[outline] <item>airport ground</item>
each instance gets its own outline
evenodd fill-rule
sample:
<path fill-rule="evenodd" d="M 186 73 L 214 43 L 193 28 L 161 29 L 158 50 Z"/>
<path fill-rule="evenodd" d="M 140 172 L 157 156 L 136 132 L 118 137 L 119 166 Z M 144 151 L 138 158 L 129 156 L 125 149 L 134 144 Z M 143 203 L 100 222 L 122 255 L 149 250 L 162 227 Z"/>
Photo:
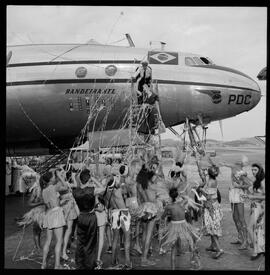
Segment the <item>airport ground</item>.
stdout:
<path fill-rule="evenodd" d="M 244 251 L 239 251 L 237 246 L 229 243 L 237 234 L 232 218 L 230 205 L 228 199 L 228 192 L 230 177 L 230 169 L 222 166 L 221 172 L 218 178 L 222 200 L 221 204 L 224 216 L 222 221 L 223 235 L 220 240 L 221 245 L 225 252 L 218 260 L 212 259 L 210 252 L 206 252 L 204 248 L 208 247 L 210 242 L 208 237 L 203 237 L 199 244 L 202 270 L 265 270 L 265 260 L 264 256 L 254 261 L 249 260 L 252 252 L 251 249 Z M 14 219 L 25 213 L 28 209 L 25 197 L 10 196 L 6 197 L 5 206 L 5 260 L 4 267 L 8 269 L 40 269 L 42 256 L 31 256 L 27 259 L 19 260 L 21 256 L 29 256 L 33 248 L 32 231 L 31 226 L 26 229 L 22 239 L 22 229 L 18 228 Z M 246 149 L 232 148 L 215 148 L 217 153 L 216 160 L 231 162 L 241 158 L 242 155 L 246 155 L 249 159 L 250 163 L 259 162 L 265 167 L 265 148 L 250 148 Z M 134 269 L 153 269 L 170 270 L 170 254 L 166 254 L 162 256 L 158 255 L 157 242 L 155 238 L 153 242 L 154 250 L 151 259 L 156 262 L 156 266 L 146 267 L 140 267 L 140 257 L 136 256 L 131 256 Z M 181 270 L 190 270 L 189 257 L 189 252 L 176 257 L 176 269 Z M 186 164 L 189 180 L 195 180 L 199 179 L 196 167 L 193 160 L 191 158 Z M 104 253 L 103 260 L 105 269 L 109 267 L 111 255 Z M 53 256 L 54 252 L 52 248 L 49 255 L 48 268 L 53 268 Z M 245 211 L 246 219 L 248 222 L 249 214 L 249 205 L 245 204 Z M 119 251 L 120 263 L 124 263 L 124 251 Z M 66 262 L 68 267 L 72 269 L 75 267 L 73 262 Z M 71 250 L 71 258 L 74 257 L 74 246 Z M 198 222 L 193 225 L 199 229 L 200 223 Z M 45 234 L 43 232 L 42 237 L 42 241 L 44 241 Z M 15 252 L 20 242 L 20 246 L 17 253 Z M 15 253 L 17 254 L 14 262 L 13 260 Z M 105 244 L 104 250 L 108 249 Z M 167 166 L 164 170 L 168 170 Z"/>

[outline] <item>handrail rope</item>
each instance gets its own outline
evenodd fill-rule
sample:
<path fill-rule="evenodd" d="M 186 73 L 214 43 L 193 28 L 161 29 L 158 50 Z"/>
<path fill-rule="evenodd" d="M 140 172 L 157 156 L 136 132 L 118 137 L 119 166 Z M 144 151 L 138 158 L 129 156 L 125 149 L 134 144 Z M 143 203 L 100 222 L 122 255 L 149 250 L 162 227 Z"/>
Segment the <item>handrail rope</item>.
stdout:
<path fill-rule="evenodd" d="M 108 116 L 108 115 L 111 110 L 113 106 L 113 104 L 109 107 L 111 108 L 107 108 L 107 118 Z M 110 151 L 113 146 L 113 144 L 112 144 L 108 151 Z M 99 113 L 97 115 L 96 113 L 95 121 L 97 117 Z M 87 157 L 84 161 L 85 163 L 87 161 Z M 92 142 L 89 147 L 90 149 L 92 144 Z M 93 133 L 94 129 L 93 127 L 92 133 Z M 116 95 L 115 98 L 117 97 Z M 117 134 L 114 136 L 115 137 Z"/>
<path fill-rule="evenodd" d="M 96 103 L 98 102 L 99 99 L 95 101 L 95 103 L 94 106 L 92 107 L 92 111 Z M 89 122 L 87 121 L 86 125 L 89 126 Z M 86 128 L 86 126 L 84 128 L 83 131 L 85 131 Z M 68 160 L 70 159 L 70 153 L 68 158 Z M 102 93 L 99 98 L 101 98 L 102 95 Z M 89 150 L 91 148 L 91 146 L 89 146 Z M 135 63 L 135 60 L 134 60 L 134 63 Z M 113 79 L 111 79 L 111 82 Z M 129 83 L 129 81 L 127 83 Z M 97 120 L 95 119 L 95 121 Z M 108 84 L 106 85 L 107 86 Z M 91 143 L 92 146 L 92 143 Z M 95 83 L 96 84 L 96 82 Z M 94 128 L 93 129 L 94 130 Z M 100 62 L 101 62 L 101 61 Z M 109 112 L 108 112 L 109 113 Z M 98 115 L 98 114 L 97 114 Z M 97 116 L 96 116 L 97 117 Z M 107 120 L 106 120 L 107 121 Z M 92 142 L 93 142 L 93 141 Z M 111 146 L 112 147 L 112 146 Z M 88 151 L 87 151 L 88 152 Z M 87 153 L 88 154 L 88 153 Z"/>
<path fill-rule="evenodd" d="M 16 248 L 15 253 L 12 259 L 13 262 L 15 262 L 15 259 L 17 255 L 19 248 L 20 247 L 23 240 L 23 239 L 25 232 L 26 225 L 24 224 L 21 238 Z"/>
<path fill-rule="evenodd" d="M 111 108 L 107 108 L 107 111 L 105 116 L 106 120 L 105 121 L 107 121 L 108 115 L 111 110 L 112 106 Z M 98 113 L 95 118 L 93 126 L 92 134 L 93 134 L 96 121 L 97 118 L 99 113 Z M 90 149 L 93 143 L 93 139 L 92 138 L 92 143 L 90 144 L 89 142 L 89 147 Z M 104 119 L 103 117 L 102 126 L 104 124 Z M 105 125 L 104 126 L 105 128 Z"/>
<path fill-rule="evenodd" d="M 94 106 L 91 106 L 89 115 L 87 120 L 84 126 L 80 132 L 80 137 L 78 134 L 77 138 L 79 136 L 77 144 L 78 147 L 79 141 L 80 143 L 82 139 L 85 135 L 85 132 L 89 126 L 90 123 L 92 119 L 93 115 L 93 113 L 95 110 L 96 105 L 99 100 L 103 95 L 103 93 L 101 93 L 93 105 Z M 68 170 L 69 167 L 70 158 L 72 151 L 71 149 L 68 157 L 67 164 L 66 166 Z M 73 148 L 74 148 L 76 143 L 76 139 L 75 139 L 73 144 L 72 147 Z M 108 84 L 107 82 L 106 87 L 107 89 Z M 96 86 L 96 83 L 95 84 Z"/>
<path fill-rule="evenodd" d="M 127 111 L 125 115 L 125 116 L 122 120 L 122 125 L 121 125 L 119 130 L 123 130 L 125 128 L 128 121 L 127 119 L 128 113 Z M 113 138 L 115 138 L 115 136 L 117 136 L 117 134 L 115 135 L 114 136 Z M 118 121 L 120 119 L 119 117 Z"/>
<path fill-rule="evenodd" d="M 115 141 L 114 143 L 115 138 L 119 135 L 118 134 L 117 132 L 112 138 L 112 144 L 110 145 L 108 150 L 107 151 L 107 152 L 111 152 L 109 151 L 113 148 L 111 147 L 114 147 Z M 126 127 L 126 125 L 128 121 L 118 130 L 120 131 L 125 129 Z"/>
<path fill-rule="evenodd" d="M 116 25 L 123 14 L 123 13 L 122 11 L 112 27 L 109 34 L 107 38 L 107 40 L 105 44 L 106 45 L 107 45 L 113 31 Z"/>
<path fill-rule="evenodd" d="M 122 41 L 126 40 L 126 37 L 125 37 L 121 39 L 110 43 L 111 44 L 115 44 Z"/>

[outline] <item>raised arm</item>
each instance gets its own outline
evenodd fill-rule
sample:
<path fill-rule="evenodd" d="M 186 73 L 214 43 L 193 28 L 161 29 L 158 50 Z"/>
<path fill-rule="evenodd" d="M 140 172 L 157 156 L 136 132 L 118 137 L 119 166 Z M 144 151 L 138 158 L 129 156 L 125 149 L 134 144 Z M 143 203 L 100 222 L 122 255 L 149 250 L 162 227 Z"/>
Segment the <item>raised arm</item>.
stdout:
<path fill-rule="evenodd" d="M 197 152 L 196 155 L 196 162 L 198 169 L 199 175 L 202 180 L 202 184 L 203 182 L 202 186 L 204 186 L 206 183 L 206 178 L 204 173 L 201 167 L 198 157 Z"/>
<path fill-rule="evenodd" d="M 55 187 L 55 190 L 58 192 L 65 191 L 69 190 L 69 185 L 66 183 L 65 183 L 58 181 Z"/>
<path fill-rule="evenodd" d="M 94 195 L 100 195 L 104 194 L 105 190 L 107 189 L 103 187 L 95 187 L 94 191 Z"/>
<path fill-rule="evenodd" d="M 56 172 L 57 178 L 59 179 L 55 187 L 56 191 L 65 191 L 69 189 L 70 189 L 69 183 L 66 182 L 62 176 L 57 170 Z"/>
<path fill-rule="evenodd" d="M 74 188 L 78 187 L 78 183 L 75 176 L 75 173 L 71 173 L 71 175 L 72 183 L 69 183 L 70 187 L 76 187 Z"/>
<path fill-rule="evenodd" d="M 37 197 L 38 198 L 36 190 L 33 190 L 30 197 L 28 201 L 28 205 L 32 207 L 39 206 L 37 205 L 42 205 L 44 204 L 42 200 L 38 199 L 37 201 Z"/>
<path fill-rule="evenodd" d="M 169 211 L 168 212 L 168 207 L 166 206 L 164 211 L 161 217 L 161 219 L 163 219 L 167 216 Z"/>
<path fill-rule="evenodd" d="M 137 68 L 133 76 L 133 80 L 134 78 L 136 82 L 139 78 L 140 76 L 140 67 L 137 67 Z"/>
<path fill-rule="evenodd" d="M 94 182 L 97 187 L 103 187 L 103 186 L 100 181 L 95 178 L 96 177 L 91 176 L 91 180 Z"/>

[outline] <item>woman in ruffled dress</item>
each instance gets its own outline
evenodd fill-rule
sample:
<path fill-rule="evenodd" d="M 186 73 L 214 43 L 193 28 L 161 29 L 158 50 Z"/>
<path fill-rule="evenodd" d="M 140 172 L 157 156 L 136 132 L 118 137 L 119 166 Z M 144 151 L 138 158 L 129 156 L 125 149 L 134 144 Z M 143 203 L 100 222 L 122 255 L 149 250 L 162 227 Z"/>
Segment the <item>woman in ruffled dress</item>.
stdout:
<path fill-rule="evenodd" d="M 20 226 L 27 226 L 31 224 L 32 224 L 33 228 L 33 237 L 35 249 L 38 255 L 42 252 L 41 245 L 41 234 L 43 227 L 43 222 L 46 210 L 42 197 L 42 190 L 40 184 L 40 178 L 38 174 L 36 180 L 36 181 L 32 187 L 30 189 L 31 195 L 28 201 L 28 206 L 33 207 L 28 212 L 23 215 L 23 217 L 16 223 Z"/>
<path fill-rule="evenodd" d="M 43 222 L 43 226 L 47 231 L 45 243 L 43 249 L 43 259 L 41 268 L 45 269 L 47 265 L 47 257 L 52 239 L 54 233 L 56 238 L 55 251 L 55 269 L 61 269 L 60 260 L 60 256 L 63 237 L 63 228 L 66 224 L 63 208 L 60 205 L 60 196 L 59 192 L 62 191 L 67 190 L 66 186 L 63 186 L 61 182 L 55 180 L 58 175 L 59 171 L 48 171 L 45 175 L 41 176 L 40 180 L 40 184 L 42 189 L 42 197 L 47 210 Z"/>
<path fill-rule="evenodd" d="M 248 199 L 251 200 L 251 205 L 250 218 L 248 228 L 250 238 L 252 242 L 253 249 L 253 253 L 251 257 L 251 261 L 252 260 L 258 259 L 261 255 L 265 253 L 265 183 L 264 178 L 265 180 L 265 175 L 263 167 L 259 164 L 255 163 L 256 164 L 252 164 L 252 172 L 255 178 L 255 180 L 252 187 L 249 190 L 251 194 L 247 195 Z"/>

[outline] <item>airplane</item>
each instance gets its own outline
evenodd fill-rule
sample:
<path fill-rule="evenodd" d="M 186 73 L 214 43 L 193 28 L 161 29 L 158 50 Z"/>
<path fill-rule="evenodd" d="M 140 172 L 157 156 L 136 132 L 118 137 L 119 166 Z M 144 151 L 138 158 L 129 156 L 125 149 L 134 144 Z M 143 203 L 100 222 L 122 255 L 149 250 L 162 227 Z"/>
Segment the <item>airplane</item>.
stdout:
<path fill-rule="evenodd" d="M 257 76 L 258 80 L 266 80 L 267 76 L 267 67 L 264 67 L 259 73 Z"/>
<path fill-rule="evenodd" d="M 118 130 L 130 106 L 130 97 L 132 88 L 131 79 L 142 60 L 147 59 L 152 70 L 153 85 L 157 87 L 161 116 L 166 127 L 171 127 L 184 123 L 187 118 L 194 124 L 202 123 L 206 125 L 211 122 L 218 121 L 235 116 L 252 109 L 258 104 L 261 98 L 261 92 L 257 83 L 249 76 L 237 70 L 216 64 L 209 58 L 203 55 L 176 51 L 165 51 L 164 46 L 160 49 L 147 49 L 135 47 L 129 35 L 126 35 L 130 46 L 116 46 L 100 44 L 94 41 L 84 44 L 32 44 L 7 46 L 6 93 L 6 152 L 7 156 L 40 154 L 45 150 L 53 151 L 55 146 L 62 149 L 71 147 L 89 117 L 92 104 L 100 106 L 100 113 L 95 121 L 90 123 L 89 128 L 98 131 L 104 126 L 103 130 Z M 106 112 L 110 109 L 106 124 L 102 125 Z"/>

